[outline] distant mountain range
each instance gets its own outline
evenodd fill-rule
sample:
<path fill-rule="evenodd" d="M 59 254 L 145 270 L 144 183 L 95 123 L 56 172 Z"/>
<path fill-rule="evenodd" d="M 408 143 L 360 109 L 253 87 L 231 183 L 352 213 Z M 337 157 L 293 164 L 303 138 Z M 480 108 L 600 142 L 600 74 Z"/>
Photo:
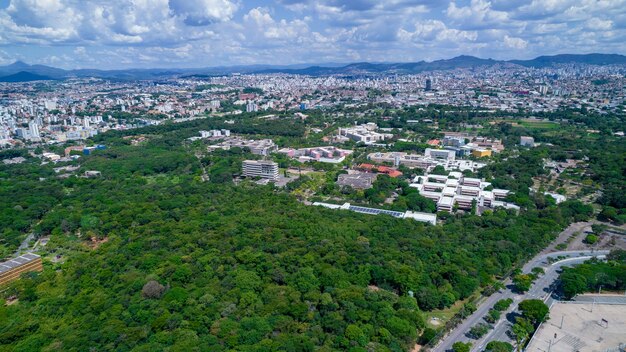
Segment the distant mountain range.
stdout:
<path fill-rule="evenodd" d="M 0 77 L 0 82 L 26 82 L 33 81 L 52 80 L 53 78 L 29 72 L 24 71 L 20 71 L 20 72 L 6 76 Z"/>
<path fill-rule="evenodd" d="M 586 54 L 582 55 L 568 54 L 551 56 L 541 56 L 531 60 L 503 60 L 483 59 L 471 56 L 460 56 L 450 59 L 438 60 L 430 62 L 423 61 L 406 63 L 372 63 L 364 62 L 360 63 L 344 64 L 331 63 L 312 66 L 303 64 L 282 66 L 274 65 L 260 65 L 198 68 L 192 69 L 142 69 L 108 70 L 87 69 L 67 70 L 41 65 L 29 65 L 19 61 L 7 66 L 0 66 L 0 82 L 21 82 L 41 80 L 64 79 L 79 77 L 92 77 L 116 80 L 152 80 L 173 77 L 206 77 L 237 73 L 284 73 L 316 76 L 333 75 L 411 74 L 439 70 L 449 70 L 459 68 L 470 68 L 500 65 L 518 65 L 539 68 L 570 63 L 598 65 L 609 65 L 613 64 L 626 65 L 626 56 L 617 54 Z"/>

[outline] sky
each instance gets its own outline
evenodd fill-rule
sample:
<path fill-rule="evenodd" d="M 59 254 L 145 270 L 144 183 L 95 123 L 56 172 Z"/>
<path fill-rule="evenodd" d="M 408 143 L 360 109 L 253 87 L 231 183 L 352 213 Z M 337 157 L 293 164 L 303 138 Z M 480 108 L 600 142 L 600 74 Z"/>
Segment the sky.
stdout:
<path fill-rule="evenodd" d="M 42 64 L 69 69 L 78 68 L 112 69 L 117 68 L 202 67 L 260 64 L 295 64 L 367 62 L 396 62 L 429 61 L 463 55 L 500 59 L 529 59 L 538 56 L 565 53 L 611 53 L 626 54 L 626 0 L 316 0 L 0 0 L 0 66 L 20 60 L 30 64 Z"/>

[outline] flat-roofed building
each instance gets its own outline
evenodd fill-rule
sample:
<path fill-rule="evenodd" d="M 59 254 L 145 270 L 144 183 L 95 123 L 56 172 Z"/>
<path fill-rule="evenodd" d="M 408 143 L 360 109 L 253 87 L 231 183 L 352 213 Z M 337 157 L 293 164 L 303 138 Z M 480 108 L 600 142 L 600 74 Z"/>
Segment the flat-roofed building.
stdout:
<path fill-rule="evenodd" d="M 446 185 L 442 183 L 432 182 L 424 182 L 423 187 L 424 191 L 439 192 L 443 190 L 446 186 Z"/>
<path fill-rule="evenodd" d="M 529 136 L 521 136 L 520 139 L 520 145 L 523 146 L 530 147 L 534 147 L 535 143 L 534 138 Z"/>
<path fill-rule="evenodd" d="M 492 150 L 487 149 L 477 148 L 472 151 L 472 155 L 476 157 L 490 157 L 492 154 Z"/>
<path fill-rule="evenodd" d="M 437 210 L 440 211 L 444 211 L 451 212 L 453 209 L 454 202 L 454 198 L 452 197 L 441 197 L 437 203 Z"/>
<path fill-rule="evenodd" d="M 466 186 L 461 186 L 459 190 L 460 195 L 466 196 L 477 197 L 480 195 L 481 191 L 482 190 L 478 187 Z"/>
<path fill-rule="evenodd" d="M 274 181 L 278 180 L 279 176 L 278 163 L 270 161 L 248 160 L 244 160 L 242 165 L 243 171 L 243 176 L 248 177 L 261 177 L 259 178 L 274 180 Z"/>
<path fill-rule="evenodd" d="M 438 149 L 427 148 L 425 151 L 425 156 L 437 159 L 454 160 L 455 160 L 456 154 L 454 150 Z"/>
<path fill-rule="evenodd" d="M 272 140 L 268 139 L 256 140 L 248 140 L 237 137 L 226 137 L 223 141 L 217 144 L 209 146 L 208 149 L 209 151 L 213 151 L 217 149 L 221 149 L 228 150 L 235 147 L 244 148 L 248 148 L 254 154 L 266 156 L 277 150 L 277 147 Z"/>
<path fill-rule="evenodd" d="M 419 168 L 430 172 L 435 166 L 442 166 L 447 171 L 456 170 L 468 170 L 475 171 L 485 166 L 487 164 L 470 160 L 457 159 L 453 158 L 448 158 L 449 155 L 456 153 L 454 150 L 448 150 L 430 149 L 441 158 L 426 155 L 410 154 L 403 152 L 392 152 L 384 153 L 378 152 L 369 154 L 368 158 L 373 161 L 379 163 L 391 163 L 396 166 L 403 165 L 410 168 Z M 472 151 L 469 149 L 468 154 Z"/>
<path fill-rule="evenodd" d="M 459 172 L 450 172 L 447 176 L 430 174 L 416 176 L 410 186 L 416 188 L 422 196 L 436 202 L 438 211 L 451 211 L 456 207 L 466 210 L 471 209 L 474 202 L 479 207 L 486 207 L 490 208 L 503 207 L 509 209 L 519 210 L 518 206 L 503 201 L 510 192 L 509 190 L 499 189 L 493 189 L 489 190 L 492 186 L 490 182 L 486 182 L 481 179 L 465 177 Z"/>
<path fill-rule="evenodd" d="M 464 177 L 463 179 L 462 177 L 460 184 L 464 186 L 479 187 L 480 187 L 481 184 L 481 180 L 477 178 L 472 178 Z"/>
<path fill-rule="evenodd" d="M 43 270 L 41 258 L 40 256 L 32 253 L 28 253 L 0 264 L 0 286 L 18 279 L 21 274 L 29 272 L 39 272 Z"/>
<path fill-rule="evenodd" d="M 510 192 L 509 190 L 499 189 L 493 189 L 492 192 L 495 200 L 500 200 L 505 199 Z"/>
<path fill-rule="evenodd" d="M 371 188 L 373 183 L 377 179 L 377 174 L 372 173 L 368 173 L 358 172 L 360 173 L 348 174 L 340 174 L 336 183 L 340 186 L 345 187 L 349 186 L 355 189 L 366 189 Z"/>
<path fill-rule="evenodd" d="M 476 200 L 476 197 L 465 196 L 461 195 L 458 195 L 454 197 L 454 201 L 457 205 L 459 208 L 467 210 L 472 208 L 472 201 Z"/>

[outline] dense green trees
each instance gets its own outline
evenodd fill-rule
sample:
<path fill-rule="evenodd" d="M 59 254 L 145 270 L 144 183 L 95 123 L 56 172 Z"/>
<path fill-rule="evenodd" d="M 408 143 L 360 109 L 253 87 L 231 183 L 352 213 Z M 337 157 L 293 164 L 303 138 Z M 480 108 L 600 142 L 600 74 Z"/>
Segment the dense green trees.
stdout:
<path fill-rule="evenodd" d="M 519 309 L 521 312 L 523 317 L 527 319 L 535 325 L 537 325 L 549 318 L 548 317 L 549 308 L 542 300 L 536 299 L 532 299 L 528 300 L 525 300 L 519 303 Z"/>
<path fill-rule="evenodd" d="M 455 342 L 452 347 L 452 350 L 455 352 L 467 352 L 471 351 L 472 344 L 468 342 L 468 343 L 459 342 Z"/>
<path fill-rule="evenodd" d="M 510 343 L 506 342 L 498 341 L 491 341 L 486 345 L 485 350 L 487 352 L 511 352 L 513 351 L 513 347 Z"/>
<path fill-rule="evenodd" d="M 565 268 L 560 276 L 560 287 L 565 297 L 570 298 L 577 294 L 590 291 L 595 292 L 601 287 L 607 290 L 626 290 L 626 252 L 622 250 L 614 250 L 607 256 L 608 262 L 590 261 L 572 268 Z"/>
<path fill-rule="evenodd" d="M 307 351 L 352 350 L 401 351 L 411 349 L 425 326 L 422 311 L 445 308 L 474 294 L 544 247 L 568 222 L 588 215 L 588 208 L 574 201 L 542 208 L 530 206 L 519 214 L 501 209 L 481 215 L 451 216 L 442 225 L 433 226 L 383 215 L 376 216 L 305 206 L 288 193 L 271 186 L 257 186 L 245 181 L 234 187 L 231 181 L 243 158 L 254 157 L 238 149 L 196 157 L 195 152 L 205 147 L 182 141 L 201 129 L 229 127 L 212 119 L 182 124 L 166 124 L 137 131 L 113 132 L 96 137 L 109 148 L 78 160 L 81 170 L 101 170 L 102 178 L 56 177 L 50 166 L 30 164 L 0 167 L 0 222 L 5 256 L 11 253 L 30 228 L 37 235 L 50 235 L 43 273 L 27 277 L 7 287 L 1 298 L 18 297 L 18 303 L 0 306 L 0 331 L 0 351 L 29 350 L 111 350 L 126 351 L 181 350 L 241 351 L 276 350 Z M 408 209 L 434 212 L 434 205 L 414 192 L 405 181 L 382 176 L 365 200 L 380 203 L 395 192 Z M 531 155 L 503 167 L 489 168 L 487 174 L 522 191 L 531 175 L 539 172 Z M 276 123 L 250 119 L 237 126 L 244 133 L 271 133 L 297 139 L 305 129 L 300 122 Z M 135 146 L 122 137 L 142 132 L 148 141 Z M 475 307 L 467 303 L 461 314 L 469 314 Z"/>

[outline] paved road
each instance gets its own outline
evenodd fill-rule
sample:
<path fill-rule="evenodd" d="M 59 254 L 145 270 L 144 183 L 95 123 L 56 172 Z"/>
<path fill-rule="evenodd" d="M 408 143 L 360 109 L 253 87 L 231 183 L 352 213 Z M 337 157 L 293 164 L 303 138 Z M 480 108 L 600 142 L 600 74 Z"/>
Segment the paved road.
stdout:
<path fill-rule="evenodd" d="M 507 333 L 511 328 L 512 322 L 505 317 L 509 314 L 511 318 L 520 313 L 517 309 L 517 304 L 521 301 L 527 299 L 541 299 L 550 307 L 554 300 L 552 293 L 553 289 L 553 285 L 558 278 L 558 273 L 562 267 L 580 264 L 594 256 L 602 260 L 609 251 L 597 251 L 592 254 L 591 252 L 584 252 L 590 255 L 577 256 L 554 263 L 544 268 L 545 274 L 538 278 L 529 291 L 523 295 L 517 295 L 513 294 L 514 303 L 510 309 L 504 314 L 504 318 L 500 319 L 489 333 L 474 343 L 473 351 L 482 351 L 488 342 L 493 341 L 503 341 L 513 343 L 514 341 L 509 337 Z"/>
<path fill-rule="evenodd" d="M 606 255 L 610 251 L 560 251 L 562 252 L 541 253 L 524 265 L 522 271 L 527 274 L 535 267 L 543 267 L 546 273 L 538 278 L 529 291 L 522 295 L 512 292 L 512 283 L 509 278 L 504 282 L 505 288 L 486 298 L 477 308 L 476 312 L 466 319 L 439 342 L 440 343 L 431 350 L 435 352 L 443 352 L 451 349 L 453 343 L 458 341 L 467 342 L 472 342 L 473 346 L 472 351 L 481 351 L 488 342 L 493 340 L 510 341 L 506 333 L 510 327 L 510 322 L 507 321 L 506 316 L 517 308 L 517 303 L 525 299 L 540 298 L 550 298 L 551 286 L 558 277 L 558 269 L 564 266 L 578 264 L 594 256 Z M 511 298 L 515 301 L 491 331 L 484 337 L 476 341 L 465 336 L 472 326 L 484 321 L 483 318 L 498 300 Z M 549 257 L 554 258 L 563 257 L 569 258 L 550 265 L 548 261 Z"/>

